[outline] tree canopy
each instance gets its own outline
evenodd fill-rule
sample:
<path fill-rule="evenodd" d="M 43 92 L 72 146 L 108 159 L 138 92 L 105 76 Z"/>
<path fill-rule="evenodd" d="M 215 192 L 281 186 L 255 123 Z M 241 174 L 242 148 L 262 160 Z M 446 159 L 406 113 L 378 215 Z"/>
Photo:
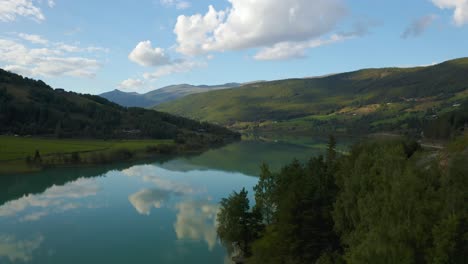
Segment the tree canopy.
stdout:
<path fill-rule="evenodd" d="M 221 212 L 218 221 L 223 228 L 218 229 L 221 239 L 235 244 L 241 242 L 240 254 L 247 258 L 247 263 L 434 263 L 464 263 L 467 258 L 467 247 L 468 189 L 468 154 L 466 145 L 460 150 L 446 150 L 438 156 L 421 150 L 418 144 L 410 140 L 372 141 L 356 144 L 347 155 L 338 155 L 335 150 L 335 138 L 330 138 L 326 157 L 318 156 L 303 164 L 295 160 L 278 172 L 271 172 L 266 164 L 262 164 L 262 172 L 255 190 L 255 204 L 250 211 L 245 189 L 221 201 Z M 231 236 L 226 233 L 242 234 L 246 230 L 255 235 L 249 237 L 248 243 L 243 243 L 243 236 Z M 251 217 L 248 225 L 238 220 L 249 214 L 258 216 Z"/>

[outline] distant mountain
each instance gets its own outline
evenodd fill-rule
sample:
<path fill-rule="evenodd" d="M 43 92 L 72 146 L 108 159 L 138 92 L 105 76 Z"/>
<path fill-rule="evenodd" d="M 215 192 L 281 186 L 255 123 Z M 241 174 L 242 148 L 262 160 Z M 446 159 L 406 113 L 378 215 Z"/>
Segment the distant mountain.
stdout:
<path fill-rule="evenodd" d="M 99 96 L 104 98 L 110 101 L 126 107 L 148 107 L 156 105 L 152 100 L 148 99 L 142 95 L 137 93 L 129 93 L 121 91 L 117 89 L 112 91 L 101 94 Z"/>
<path fill-rule="evenodd" d="M 351 130 L 366 131 L 379 131 L 405 129 L 417 132 L 412 126 L 420 128 L 426 119 L 437 118 L 441 113 L 463 108 L 468 99 L 468 57 L 426 67 L 367 69 L 351 72 L 313 78 L 293 79 L 253 83 L 234 89 L 228 89 L 192 95 L 158 105 L 154 109 L 195 119 L 224 125 L 240 131 L 269 131 L 280 132 L 284 134 L 302 132 L 309 135 L 311 130 L 326 133 L 338 131 L 346 134 Z"/>
<path fill-rule="evenodd" d="M 15 134 L 22 135 L 89 138 L 139 138 L 180 139 L 181 135 L 193 135 L 205 138 L 209 137 L 219 141 L 225 138 L 237 137 L 234 133 L 222 127 L 192 120 L 156 111 L 139 108 L 126 108 L 98 96 L 68 92 L 63 89 L 54 89 L 43 82 L 31 79 L 0 69 L 0 134 Z"/>
<path fill-rule="evenodd" d="M 242 85 L 238 83 L 226 83 L 228 84 L 208 86 L 210 85 L 202 85 L 196 86 L 188 84 L 183 84 L 167 86 L 144 94 L 133 93 L 129 93 L 118 90 L 117 89 L 113 91 L 101 94 L 99 96 L 126 107 L 149 107 L 181 98 L 191 94 L 202 93 L 217 90 L 240 87 Z"/>

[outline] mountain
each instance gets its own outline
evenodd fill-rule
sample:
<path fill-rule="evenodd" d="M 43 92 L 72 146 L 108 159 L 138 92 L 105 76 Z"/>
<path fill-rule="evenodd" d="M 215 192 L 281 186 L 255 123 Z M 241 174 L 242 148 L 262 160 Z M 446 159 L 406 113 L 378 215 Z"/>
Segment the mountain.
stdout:
<path fill-rule="evenodd" d="M 215 90 L 234 88 L 241 86 L 239 83 L 227 83 L 227 84 L 208 86 L 210 85 L 202 85 L 196 86 L 188 84 L 183 84 L 167 86 L 144 94 L 133 93 L 129 93 L 118 90 L 116 90 L 98 95 L 123 106 L 132 107 L 149 107 L 181 98 L 188 95 L 207 92 Z"/>
<path fill-rule="evenodd" d="M 129 93 L 121 91 L 117 89 L 115 89 L 115 90 L 98 95 L 110 101 L 126 107 L 148 107 L 156 105 L 153 101 L 146 98 L 142 95 L 137 93 Z"/>
<path fill-rule="evenodd" d="M 125 108 L 98 96 L 68 92 L 61 89 L 54 89 L 43 82 L 23 77 L 0 69 L 0 134 L 17 134 L 22 135 L 91 138 L 143 138 L 176 139 L 182 135 L 207 138 L 214 138 L 221 140 L 225 138 L 237 137 L 236 134 L 222 127 L 164 113 L 140 108 Z"/>
<path fill-rule="evenodd" d="M 155 109 L 199 120 L 217 123 L 242 131 L 287 132 L 291 133 L 302 132 L 308 135 L 310 131 L 326 133 L 338 131 L 349 134 L 353 129 L 356 133 L 399 129 L 411 120 L 419 122 L 424 119 L 435 118 L 442 112 L 464 107 L 468 96 L 468 85 L 466 77 L 468 73 L 468 58 L 462 58 L 427 67 L 367 69 L 351 72 L 313 78 L 293 79 L 255 83 L 236 88 L 191 95 L 158 105 Z"/>

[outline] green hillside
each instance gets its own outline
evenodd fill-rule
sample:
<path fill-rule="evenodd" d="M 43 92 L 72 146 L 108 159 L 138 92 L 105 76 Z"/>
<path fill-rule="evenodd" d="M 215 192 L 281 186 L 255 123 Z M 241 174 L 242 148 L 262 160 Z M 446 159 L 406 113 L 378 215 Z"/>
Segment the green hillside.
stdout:
<path fill-rule="evenodd" d="M 250 84 L 234 89 L 222 90 L 188 96 L 174 101 L 156 106 L 157 110 L 164 111 L 194 119 L 218 123 L 244 132 L 283 132 L 287 131 L 298 133 L 314 131 L 319 133 L 334 132 L 356 133 L 395 130 L 410 130 L 415 133 L 424 126 L 425 120 L 436 119 L 443 113 L 465 108 L 468 96 L 468 58 L 462 58 L 427 67 L 368 69 L 317 78 L 283 80 Z"/>
<path fill-rule="evenodd" d="M 236 137 L 236 134 L 222 127 L 199 122 L 155 111 L 138 108 L 125 108 L 100 97 L 96 96 L 67 92 L 62 89 L 53 89 L 43 82 L 30 79 L 0 69 L 0 134 L 56 137 L 61 138 L 79 138 L 122 139 L 126 138 L 139 139 L 147 138 L 156 139 L 177 139 L 186 134 L 202 135 L 219 140 Z"/>

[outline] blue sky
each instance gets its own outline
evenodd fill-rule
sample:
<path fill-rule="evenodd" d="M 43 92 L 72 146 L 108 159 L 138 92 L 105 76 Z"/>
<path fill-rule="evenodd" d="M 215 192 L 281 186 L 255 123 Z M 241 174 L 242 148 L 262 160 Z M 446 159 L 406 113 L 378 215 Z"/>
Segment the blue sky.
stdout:
<path fill-rule="evenodd" d="M 366 68 L 394 66 L 404 67 L 428 65 L 455 58 L 468 56 L 468 0 L 385 0 L 380 1 L 364 0 L 187 0 L 118 0 L 113 1 L 69 0 L 0 0 L 0 67 L 30 77 L 43 80 L 54 87 L 84 93 L 97 94 L 118 88 L 127 91 L 144 92 L 172 84 L 184 83 L 197 84 L 215 84 L 314 76 Z"/>

